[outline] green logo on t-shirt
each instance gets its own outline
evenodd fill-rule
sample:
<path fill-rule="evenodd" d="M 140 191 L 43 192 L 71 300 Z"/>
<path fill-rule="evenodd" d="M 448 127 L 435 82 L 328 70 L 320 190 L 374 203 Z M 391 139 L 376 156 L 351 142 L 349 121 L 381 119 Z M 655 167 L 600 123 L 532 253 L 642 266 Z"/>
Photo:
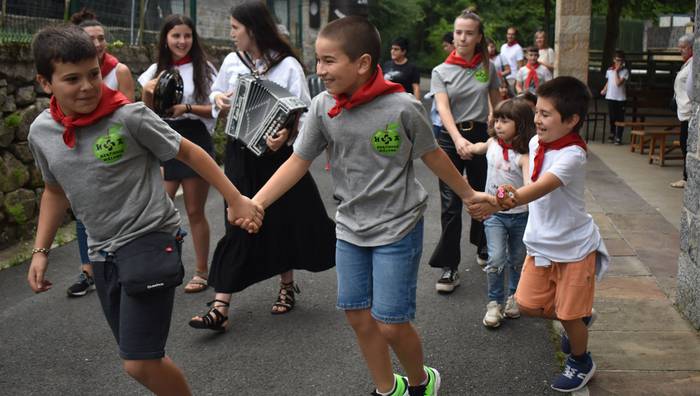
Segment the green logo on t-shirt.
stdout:
<path fill-rule="evenodd" d="M 377 130 L 375 134 L 372 136 L 371 141 L 373 147 L 379 154 L 386 155 L 395 155 L 401 144 L 401 138 L 398 132 L 398 123 L 389 123 L 386 128 L 386 130 Z"/>
<path fill-rule="evenodd" d="M 474 76 L 477 81 L 484 83 L 488 82 L 489 78 L 487 71 L 482 68 L 477 71 L 476 72 Z"/>
<path fill-rule="evenodd" d="M 126 148 L 126 143 L 124 137 L 119 133 L 123 126 L 120 124 L 115 124 L 109 128 L 108 135 L 100 136 L 96 141 L 93 147 L 93 152 L 96 158 L 97 158 L 108 164 L 110 164 L 115 162 L 122 158 Z"/>

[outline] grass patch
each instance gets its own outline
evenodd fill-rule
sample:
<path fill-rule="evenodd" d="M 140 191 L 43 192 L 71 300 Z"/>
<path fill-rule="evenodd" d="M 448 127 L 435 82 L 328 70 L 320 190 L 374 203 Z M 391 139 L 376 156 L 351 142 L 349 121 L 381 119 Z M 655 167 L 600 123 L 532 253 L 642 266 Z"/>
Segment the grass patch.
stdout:
<path fill-rule="evenodd" d="M 550 321 L 549 330 L 550 341 L 554 344 L 555 354 L 555 358 L 558 364 L 560 369 L 563 369 L 567 358 L 567 355 L 561 351 L 561 345 L 560 326 L 555 320 Z"/>

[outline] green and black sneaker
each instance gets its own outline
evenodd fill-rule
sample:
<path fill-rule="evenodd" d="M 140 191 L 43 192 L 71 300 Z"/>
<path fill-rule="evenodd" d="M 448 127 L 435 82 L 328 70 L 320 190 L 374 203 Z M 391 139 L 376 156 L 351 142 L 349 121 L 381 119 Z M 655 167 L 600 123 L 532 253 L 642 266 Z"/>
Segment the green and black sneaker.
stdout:
<path fill-rule="evenodd" d="M 390 396 L 409 396 L 408 389 L 408 381 L 406 377 L 401 376 L 397 374 L 394 374 L 395 383 L 394 384 L 394 388 L 391 393 L 387 394 Z M 371 395 L 374 396 L 380 396 L 382 395 L 375 390 Z"/>
<path fill-rule="evenodd" d="M 427 366 L 423 366 L 428 377 L 427 383 L 423 385 L 417 386 L 412 386 L 408 388 L 408 395 L 413 396 L 437 396 L 440 386 L 441 382 L 441 378 L 439 372 L 435 369 Z"/>

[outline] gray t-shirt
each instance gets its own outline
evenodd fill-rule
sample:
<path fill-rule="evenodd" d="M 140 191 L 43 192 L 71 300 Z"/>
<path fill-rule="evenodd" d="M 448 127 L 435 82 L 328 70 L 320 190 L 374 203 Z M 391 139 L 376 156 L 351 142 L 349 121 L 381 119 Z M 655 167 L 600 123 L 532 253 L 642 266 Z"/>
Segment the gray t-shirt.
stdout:
<path fill-rule="evenodd" d="M 75 148 L 68 148 L 62 140 L 63 127 L 52 118 L 48 110 L 41 113 L 31 125 L 28 139 L 30 148 L 46 183 L 59 185 L 65 193 L 75 214 L 86 226 L 91 261 L 103 261 L 100 251 L 112 252 L 139 236 L 155 231 L 174 233 L 180 225 L 180 216 L 163 188 L 159 162 L 174 158 L 179 151 L 181 136 L 144 105 L 140 102 L 123 106 L 91 126 L 76 129 L 77 142 Z"/>
<path fill-rule="evenodd" d="M 334 98 L 326 91 L 313 98 L 303 129 L 294 144 L 294 153 L 306 160 L 312 160 L 328 147 L 330 154 L 331 172 L 336 194 L 341 200 L 336 213 L 336 238 L 361 246 L 379 246 L 396 242 L 412 230 L 426 209 L 428 194 L 415 177 L 413 160 L 437 148 L 430 123 L 421 104 L 411 94 L 399 93 L 383 95 L 350 110 L 344 109 L 337 117 L 331 118 L 326 114 L 335 104 Z"/>
<path fill-rule="evenodd" d="M 458 65 L 443 63 L 433 68 L 431 79 L 431 93 L 446 93 L 449 99 L 450 107 L 455 122 L 474 121 L 487 123 L 489 111 L 489 90 L 498 90 L 499 82 L 495 67 L 490 61 L 488 74 L 481 63 L 474 69 L 464 68 Z"/>

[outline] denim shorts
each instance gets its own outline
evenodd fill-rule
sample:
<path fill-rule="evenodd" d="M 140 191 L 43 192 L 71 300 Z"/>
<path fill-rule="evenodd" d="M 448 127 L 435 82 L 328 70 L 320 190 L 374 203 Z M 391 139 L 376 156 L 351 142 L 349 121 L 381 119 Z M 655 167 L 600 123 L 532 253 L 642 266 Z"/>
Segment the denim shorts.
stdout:
<path fill-rule="evenodd" d="M 387 245 L 368 247 L 358 246 L 342 240 L 336 240 L 336 269 L 338 281 L 338 289 L 337 308 L 344 310 L 371 309 L 371 315 L 378 321 L 391 324 L 408 322 L 415 319 L 417 275 L 423 246 L 423 219 L 421 218 L 412 230 L 400 240 Z"/>

